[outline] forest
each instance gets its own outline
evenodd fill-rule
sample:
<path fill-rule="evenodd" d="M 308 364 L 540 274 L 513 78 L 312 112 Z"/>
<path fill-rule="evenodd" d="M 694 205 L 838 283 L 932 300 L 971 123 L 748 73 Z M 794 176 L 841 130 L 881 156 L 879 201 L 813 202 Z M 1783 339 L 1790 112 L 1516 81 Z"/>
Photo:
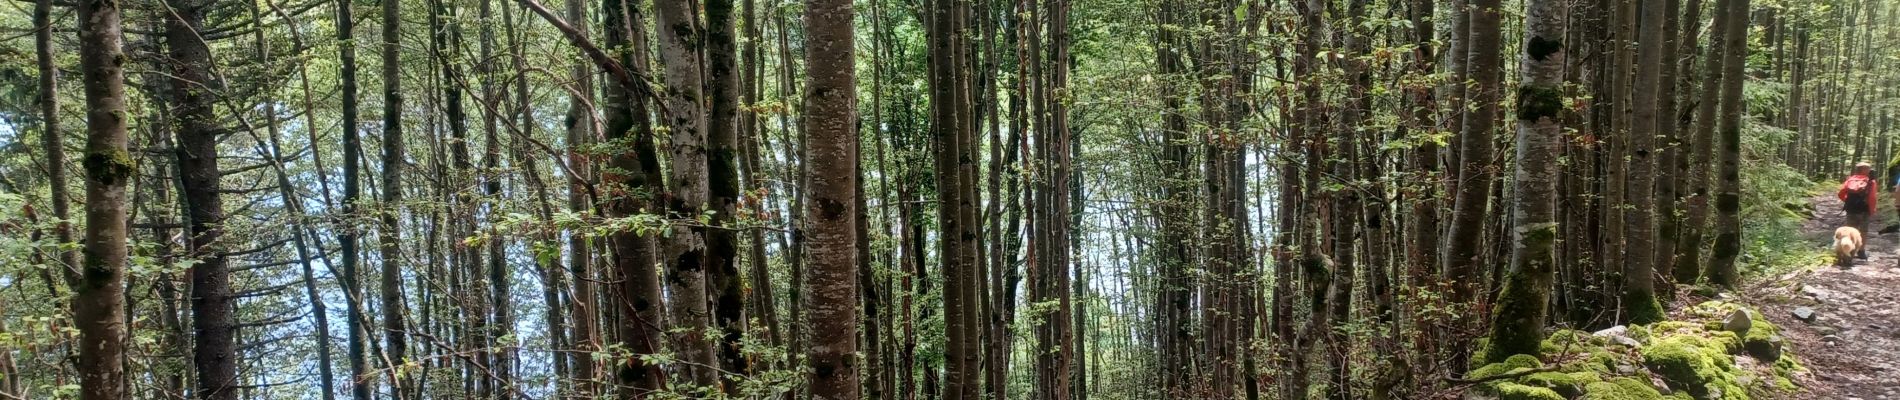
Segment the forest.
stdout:
<path fill-rule="evenodd" d="M 1837 320 L 1893 314 L 1848 311 L 1819 285 L 1837 278 L 1875 292 L 1900 285 L 1900 244 L 1862 223 L 1873 259 L 1851 269 L 1822 245 L 1841 213 L 1834 187 L 1866 161 L 1875 190 L 1897 199 L 1896 112 L 1900 105 L 1900 4 L 1897 0 L 1 0 L 0 5 L 0 399 L 478 399 L 1767 399 L 1894 395 L 1890 375 L 1855 376 L 1840 353 L 1900 356 L 1900 331 Z"/>

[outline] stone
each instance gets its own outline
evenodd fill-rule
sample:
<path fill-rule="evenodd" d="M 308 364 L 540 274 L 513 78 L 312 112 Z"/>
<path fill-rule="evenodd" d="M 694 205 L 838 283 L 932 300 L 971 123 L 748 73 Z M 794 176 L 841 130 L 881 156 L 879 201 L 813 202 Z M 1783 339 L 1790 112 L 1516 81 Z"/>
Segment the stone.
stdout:
<path fill-rule="evenodd" d="M 1831 336 L 1840 333 L 1839 329 L 1832 326 L 1824 325 L 1817 325 L 1815 328 L 1816 334 L 1822 336 Z"/>
<path fill-rule="evenodd" d="M 1804 322 L 1813 323 L 1817 315 L 1816 311 L 1812 308 L 1803 306 L 1804 307 L 1796 307 L 1791 313 L 1793 317 Z"/>
<path fill-rule="evenodd" d="M 1733 332 L 1738 336 L 1745 336 L 1752 327 L 1752 320 L 1749 314 L 1746 310 L 1738 309 L 1731 312 L 1725 321 L 1723 326 L 1725 330 Z"/>
<path fill-rule="evenodd" d="M 1613 327 L 1597 331 L 1592 333 L 1593 336 L 1606 338 L 1615 343 L 1633 348 L 1637 347 L 1641 347 L 1641 342 L 1629 336 L 1629 330 L 1628 326 L 1618 325 Z"/>
<path fill-rule="evenodd" d="M 1824 302 L 1833 297 L 1833 292 L 1828 290 L 1813 286 L 1808 286 L 1804 285 L 1801 290 L 1803 294 L 1815 300 Z"/>
<path fill-rule="evenodd" d="M 1604 337 L 1613 336 L 1626 336 L 1628 332 L 1629 328 L 1623 325 L 1619 325 L 1594 332 L 1591 335 Z"/>
<path fill-rule="evenodd" d="M 1782 356 L 1783 338 L 1779 335 L 1770 335 L 1759 340 L 1747 340 L 1744 344 L 1744 351 L 1751 357 L 1764 362 L 1772 362 L 1777 360 Z"/>

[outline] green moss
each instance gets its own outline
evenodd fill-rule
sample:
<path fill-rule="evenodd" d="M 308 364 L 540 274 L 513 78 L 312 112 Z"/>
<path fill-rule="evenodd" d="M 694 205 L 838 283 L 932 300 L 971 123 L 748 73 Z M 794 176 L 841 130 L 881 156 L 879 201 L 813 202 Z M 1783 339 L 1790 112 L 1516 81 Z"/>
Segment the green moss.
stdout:
<path fill-rule="evenodd" d="M 1705 397 L 1710 383 L 1720 378 L 1718 370 L 1704 349 L 1707 345 L 1698 337 L 1682 335 L 1659 339 L 1652 345 L 1642 350 L 1646 365 L 1650 371 L 1656 374 L 1672 387 L 1688 391 L 1700 398 Z"/>
<path fill-rule="evenodd" d="M 92 150 L 87 152 L 82 162 L 88 178 L 107 185 L 123 184 L 135 171 L 135 165 L 125 150 L 119 149 L 106 149 L 104 150 Z"/>
<path fill-rule="evenodd" d="M 1622 296 L 1622 301 L 1626 309 L 1628 321 L 1633 324 L 1648 324 L 1662 322 L 1667 319 L 1665 311 L 1653 291 L 1625 291 Z"/>
<path fill-rule="evenodd" d="M 1551 389 L 1566 398 L 1573 398 L 1582 394 L 1585 386 L 1591 383 L 1601 381 L 1600 375 L 1594 372 L 1583 371 L 1585 372 L 1545 372 L 1528 375 L 1517 380 L 1521 384 Z"/>
<path fill-rule="evenodd" d="M 1525 85 L 1519 87 L 1517 98 L 1518 119 L 1522 121 L 1537 121 L 1541 118 L 1556 118 L 1564 108 L 1562 91 L 1558 88 Z"/>
<path fill-rule="evenodd" d="M 1612 380 L 1592 383 L 1585 387 L 1586 393 L 1580 398 L 1587 400 L 1643 400 L 1664 398 L 1662 394 L 1647 383 L 1631 378 L 1617 378 Z"/>
<path fill-rule="evenodd" d="M 1548 284 L 1538 285 L 1528 271 L 1514 271 L 1508 275 L 1496 307 L 1488 343 L 1483 353 L 1482 362 L 1497 362 L 1515 354 L 1537 354 L 1544 351 L 1543 346 L 1546 342 L 1543 333 L 1545 317 L 1544 310 L 1549 301 L 1550 289 Z M 1550 239 L 1550 227 L 1536 227 L 1527 235 Z"/>
<path fill-rule="evenodd" d="M 1679 334 L 1660 338 L 1654 344 L 1642 350 L 1647 368 L 1674 388 L 1687 392 L 1696 399 L 1744 400 L 1748 398 L 1747 393 L 1738 382 L 1735 366 L 1724 345 L 1715 340 L 1692 334 Z"/>
<path fill-rule="evenodd" d="M 1523 370 L 1534 369 L 1543 367 L 1543 363 L 1534 356 L 1521 354 L 1508 357 L 1502 362 L 1485 365 L 1473 370 L 1466 374 L 1467 379 L 1479 379 Z"/>
<path fill-rule="evenodd" d="M 1494 389 L 1495 393 L 1499 400 L 1565 400 L 1566 398 L 1552 389 L 1507 382 L 1496 385 Z"/>

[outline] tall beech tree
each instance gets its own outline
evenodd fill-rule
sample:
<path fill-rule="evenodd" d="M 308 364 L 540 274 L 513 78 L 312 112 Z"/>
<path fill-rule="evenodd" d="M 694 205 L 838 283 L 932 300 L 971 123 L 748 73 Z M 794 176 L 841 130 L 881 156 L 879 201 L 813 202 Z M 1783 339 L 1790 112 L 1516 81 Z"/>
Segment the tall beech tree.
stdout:
<path fill-rule="evenodd" d="M 1524 34 L 1524 43 L 1519 72 L 1525 77 L 1516 92 L 1517 154 L 1513 176 L 1514 188 L 1510 203 L 1513 241 L 1510 270 L 1506 274 L 1489 334 L 1490 340 L 1480 363 L 1500 362 L 1513 354 L 1537 354 L 1543 341 L 1547 307 L 1555 281 L 1555 248 L 1560 230 L 1555 216 L 1559 153 L 1563 127 L 1559 118 L 1564 106 L 1562 98 L 1563 69 L 1567 61 L 1563 20 L 1569 9 L 1563 1 L 1540 0 L 1528 4 Z"/>
<path fill-rule="evenodd" d="M 1747 77 L 1743 75 L 1748 54 L 1748 33 L 1751 11 L 1748 0 L 1727 0 L 1717 2 L 1725 20 L 1721 28 L 1725 31 L 1721 44 L 1723 51 L 1719 132 L 1719 145 L 1710 149 L 1719 161 L 1715 175 L 1716 189 L 1713 194 L 1716 214 L 1714 243 L 1705 277 L 1709 283 L 1726 287 L 1734 287 L 1739 281 L 1737 260 L 1742 249 L 1740 174 L 1740 153 L 1744 115 L 1743 98 L 1743 82 Z"/>
<path fill-rule="evenodd" d="M 135 171 L 127 143 L 127 120 L 121 3 L 114 1 L 80 2 L 77 12 L 80 58 L 86 114 L 86 144 L 82 164 L 86 181 L 85 230 L 83 237 L 82 263 L 76 273 L 69 273 L 74 295 L 72 314 L 80 334 L 75 368 L 81 382 L 80 398 L 87 400 L 114 400 L 124 397 L 126 371 L 122 362 L 128 333 L 124 310 L 125 266 L 128 257 L 126 216 L 127 210 L 126 188 Z"/>
<path fill-rule="evenodd" d="M 811 160 L 810 197 L 803 205 L 811 222 L 804 227 L 810 271 L 806 276 L 807 305 L 813 332 L 833 332 L 815 336 L 807 349 L 806 367 L 811 371 L 811 396 L 815 399 L 860 399 L 858 337 L 847 333 L 859 326 L 857 274 L 862 263 L 857 250 L 859 201 L 853 198 L 861 195 L 857 151 L 857 100 L 854 67 L 856 61 L 852 2 L 840 0 L 811 0 L 806 6 L 804 20 L 812 36 L 806 59 L 810 70 L 803 117 L 808 120 L 804 138 L 807 160 Z"/>
<path fill-rule="evenodd" d="M 1670 66 L 1662 60 L 1668 37 L 1672 33 L 1664 29 L 1666 14 L 1671 12 L 1664 1 L 1642 2 L 1637 42 L 1649 44 L 1640 46 L 1636 62 L 1632 100 L 1631 129 L 1628 138 L 1629 174 L 1629 208 L 1623 211 L 1625 231 L 1623 235 L 1628 244 L 1628 256 L 1624 257 L 1622 291 L 1623 320 L 1632 323 L 1654 323 L 1664 319 L 1664 311 L 1657 299 L 1654 281 L 1657 268 L 1656 246 L 1659 237 L 1656 230 L 1659 216 L 1656 191 L 1657 183 L 1657 161 L 1665 150 L 1656 145 L 1656 138 L 1664 132 L 1661 127 L 1662 71 Z"/>

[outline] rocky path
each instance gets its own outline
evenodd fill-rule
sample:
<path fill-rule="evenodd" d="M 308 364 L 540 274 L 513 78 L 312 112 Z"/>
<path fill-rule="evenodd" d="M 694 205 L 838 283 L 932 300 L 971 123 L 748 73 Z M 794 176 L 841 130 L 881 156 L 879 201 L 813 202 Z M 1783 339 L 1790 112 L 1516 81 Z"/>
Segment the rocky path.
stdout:
<path fill-rule="evenodd" d="M 1870 259 L 1858 261 L 1852 269 L 1821 265 L 1754 283 L 1742 292 L 1745 301 L 1756 304 L 1771 321 L 1783 327 L 1788 346 L 1813 373 L 1800 382 L 1809 392 L 1802 399 L 1823 399 L 1900 400 L 1900 233 L 1866 233 Z M 1830 195 L 1814 199 L 1815 216 L 1804 224 L 1803 233 L 1819 250 L 1831 245 L 1833 231 L 1845 218 L 1837 199 Z M 1882 218 L 1871 225 L 1874 231 L 1899 222 L 1890 204 L 1883 204 Z"/>

